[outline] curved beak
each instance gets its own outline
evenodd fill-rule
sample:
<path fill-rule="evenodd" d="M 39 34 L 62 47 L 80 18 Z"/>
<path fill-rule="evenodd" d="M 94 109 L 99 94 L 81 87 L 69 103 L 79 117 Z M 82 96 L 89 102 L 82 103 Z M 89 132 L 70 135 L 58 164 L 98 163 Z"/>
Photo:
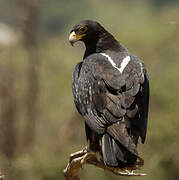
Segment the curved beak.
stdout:
<path fill-rule="evenodd" d="M 76 42 L 82 39 L 86 34 L 83 34 L 79 35 L 74 32 L 76 31 L 72 31 L 70 34 L 69 39 L 70 44 L 73 46 L 75 42 Z"/>
<path fill-rule="evenodd" d="M 73 46 L 75 42 L 77 42 L 79 39 L 75 32 L 73 30 L 70 34 L 69 39 L 70 44 Z"/>

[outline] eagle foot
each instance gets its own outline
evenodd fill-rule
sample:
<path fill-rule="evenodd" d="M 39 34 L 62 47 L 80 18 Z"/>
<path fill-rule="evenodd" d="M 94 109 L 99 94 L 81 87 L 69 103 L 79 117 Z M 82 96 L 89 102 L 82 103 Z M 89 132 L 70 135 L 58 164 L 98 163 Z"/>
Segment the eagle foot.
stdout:
<path fill-rule="evenodd" d="M 86 152 L 86 153 L 83 157 L 81 161 L 82 166 L 84 164 L 86 164 L 86 162 L 89 157 L 94 157 L 92 156 L 96 157 L 96 153 L 94 152 Z"/>
<path fill-rule="evenodd" d="M 124 168 L 121 169 L 128 172 L 133 172 L 135 170 L 140 170 L 141 168 L 144 164 L 144 160 L 140 157 L 138 157 L 136 162 L 134 162 L 136 163 L 130 166 L 128 166 Z"/>
<path fill-rule="evenodd" d="M 117 173 L 122 176 L 144 176 L 148 174 L 142 173 L 137 173 L 132 170 L 129 170 L 125 169 L 127 170 L 115 172 L 116 175 Z"/>
<path fill-rule="evenodd" d="M 115 167 L 110 167 L 104 164 L 103 160 L 100 159 L 100 152 L 89 152 L 86 147 L 85 148 L 77 152 L 71 154 L 69 162 L 63 172 L 64 172 L 65 180 L 79 180 L 78 172 L 82 165 L 86 164 L 90 164 L 102 169 L 110 171 L 117 175 L 122 176 L 142 176 L 147 175 L 144 173 L 140 173 L 132 172 L 137 169 L 134 165 L 134 167 L 128 167 L 124 169 L 114 168 Z M 143 160 L 142 158 L 138 158 L 139 160 L 139 165 L 143 164 Z M 99 159 L 98 157 L 99 155 Z"/>
<path fill-rule="evenodd" d="M 84 149 L 79 151 L 78 151 L 74 153 L 70 154 L 70 161 L 68 162 L 73 162 L 71 161 L 84 155 L 85 155 L 86 151 Z"/>

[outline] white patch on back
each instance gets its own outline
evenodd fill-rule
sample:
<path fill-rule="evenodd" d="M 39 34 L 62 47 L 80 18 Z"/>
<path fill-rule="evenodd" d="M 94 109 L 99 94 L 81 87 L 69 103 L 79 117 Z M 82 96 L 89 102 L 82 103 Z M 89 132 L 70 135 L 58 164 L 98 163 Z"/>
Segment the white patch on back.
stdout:
<path fill-rule="evenodd" d="M 122 61 L 121 66 L 120 68 L 121 72 L 122 73 L 125 67 L 126 67 L 130 60 L 130 56 L 126 56 Z"/>
<path fill-rule="evenodd" d="M 142 74 L 143 72 L 143 65 L 140 61 L 141 71 Z"/>
<path fill-rule="evenodd" d="M 142 79 L 144 79 L 144 73 L 143 69 L 143 65 L 140 61 L 141 75 L 142 73 Z"/>
<path fill-rule="evenodd" d="M 104 53 L 100 53 L 101 55 L 105 56 L 112 65 L 113 67 L 120 71 L 121 74 L 129 62 L 130 60 L 130 56 L 126 56 L 122 61 L 120 67 L 121 68 L 118 68 L 112 58 L 108 55 Z"/>

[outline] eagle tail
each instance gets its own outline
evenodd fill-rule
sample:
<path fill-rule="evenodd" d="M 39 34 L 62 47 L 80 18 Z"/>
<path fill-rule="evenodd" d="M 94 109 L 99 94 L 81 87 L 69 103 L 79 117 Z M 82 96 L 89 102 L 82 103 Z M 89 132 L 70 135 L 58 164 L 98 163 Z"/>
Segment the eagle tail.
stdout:
<path fill-rule="evenodd" d="M 138 157 L 129 151 L 121 144 L 111 136 L 107 133 L 105 133 L 102 138 L 102 151 L 103 157 L 105 164 L 109 166 L 122 168 L 126 167 L 135 163 Z"/>
<path fill-rule="evenodd" d="M 106 133 L 105 133 L 102 138 L 102 148 L 103 158 L 105 163 L 110 166 L 117 166 L 118 164 L 116 156 L 114 152 L 115 150 L 114 146 L 115 146 L 113 139 Z"/>

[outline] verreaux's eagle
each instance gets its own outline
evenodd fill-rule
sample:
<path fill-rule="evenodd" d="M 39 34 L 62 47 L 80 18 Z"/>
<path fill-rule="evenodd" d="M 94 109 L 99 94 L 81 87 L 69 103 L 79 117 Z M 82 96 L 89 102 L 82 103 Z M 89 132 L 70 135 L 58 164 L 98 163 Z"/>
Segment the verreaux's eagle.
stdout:
<path fill-rule="evenodd" d="M 139 136 L 144 144 L 146 136 L 148 115 L 149 93 L 149 82 L 145 66 L 139 58 L 132 54 L 123 46 L 108 32 L 97 22 L 89 20 L 85 20 L 74 26 L 70 33 L 69 40 L 72 45 L 77 41 L 81 41 L 85 43 L 86 49 L 83 60 L 77 64 L 73 72 L 72 79 L 72 88 L 76 107 L 78 111 L 83 117 L 85 121 L 85 127 L 87 139 L 89 142 L 88 150 L 101 153 L 104 161 L 109 166 L 124 168 L 133 165 L 136 161 L 138 156 L 137 147 Z"/>

